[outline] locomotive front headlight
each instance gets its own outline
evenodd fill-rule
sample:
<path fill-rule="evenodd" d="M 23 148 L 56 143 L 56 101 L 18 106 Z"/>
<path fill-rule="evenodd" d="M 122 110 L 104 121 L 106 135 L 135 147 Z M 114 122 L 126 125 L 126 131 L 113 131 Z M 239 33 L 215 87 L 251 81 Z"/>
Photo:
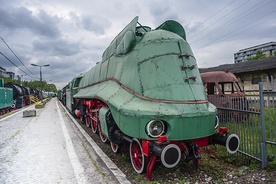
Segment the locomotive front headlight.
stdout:
<path fill-rule="evenodd" d="M 215 119 L 215 124 L 214 129 L 216 130 L 218 128 L 219 124 L 219 119 L 217 115 Z"/>
<path fill-rule="evenodd" d="M 163 122 L 160 120 L 152 120 L 147 124 L 146 131 L 147 129 L 147 134 L 152 137 L 157 137 L 163 134 L 165 130 L 165 126 Z"/>

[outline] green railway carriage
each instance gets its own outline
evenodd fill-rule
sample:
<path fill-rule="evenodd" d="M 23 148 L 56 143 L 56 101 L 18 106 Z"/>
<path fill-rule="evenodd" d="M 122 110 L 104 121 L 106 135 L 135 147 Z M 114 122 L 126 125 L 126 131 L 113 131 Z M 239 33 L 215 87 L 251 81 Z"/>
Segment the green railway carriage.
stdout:
<path fill-rule="evenodd" d="M 0 115 L 4 114 L 12 110 L 13 100 L 13 90 L 10 88 L 8 88 L 4 87 L 4 80 L 2 79 L 0 79 Z"/>
<path fill-rule="evenodd" d="M 214 105 L 208 102 L 201 79 L 194 55 L 186 39 L 184 28 L 178 22 L 171 20 L 165 22 L 154 30 L 146 26 L 141 26 L 138 22 L 138 17 L 135 17 L 115 38 L 104 52 L 101 61 L 85 73 L 81 74 L 72 80 L 68 85 L 67 103 L 73 103 L 74 108 L 67 106 L 76 116 L 85 118 L 86 126 L 90 126 L 94 133 L 99 133 L 102 142 L 110 141 L 113 152 L 117 152 L 122 144 L 128 143 L 130 156 L 132 165 L 136 172 L 141 173 L 147 170 L 147 177 L 151 177 L 152 171 L 156 161 L 160 160 L 165 167 L 171 168 L 177 165 L 181 159 L 186 161 L 194 160 L 196 164 L 200 157 L 198 148 L 216 143 L 225 145 L 230 153 L 237 152 L 239 145 L 239 138 L 235 135 L 225 136 L 226 129 L 218 129 L 218 120 L 216 116 L 217 111 Z"/>
<path fill-rule="evenodd" d="M 8 88 L 0 87 L 0 97 L 1 95 L 0 102 L 0 109 L 14 105 L 13 104 L 13 93 L 12 89 Z"/>

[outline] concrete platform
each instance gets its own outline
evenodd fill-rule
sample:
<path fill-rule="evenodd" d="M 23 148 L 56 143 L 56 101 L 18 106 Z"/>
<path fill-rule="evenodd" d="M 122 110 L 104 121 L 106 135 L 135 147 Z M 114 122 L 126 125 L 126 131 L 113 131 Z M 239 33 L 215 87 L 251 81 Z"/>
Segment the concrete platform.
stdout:
<path fill-rule="evenodd" d="M 30 106 L 4 118 L 0 119 L 0 183 L 91 183 L 130 183 L 126 178 L 125 174 L 121 172 L 119 168 L 113 163 L 81 127 L 64 108 L 55 97 L 51 101 L 45 104 L 44 108 L 36 109 L 36 116 L 32 116 L 27 118 L 22 117 L 22 112 L 35 110 L 35 105 Z"/>

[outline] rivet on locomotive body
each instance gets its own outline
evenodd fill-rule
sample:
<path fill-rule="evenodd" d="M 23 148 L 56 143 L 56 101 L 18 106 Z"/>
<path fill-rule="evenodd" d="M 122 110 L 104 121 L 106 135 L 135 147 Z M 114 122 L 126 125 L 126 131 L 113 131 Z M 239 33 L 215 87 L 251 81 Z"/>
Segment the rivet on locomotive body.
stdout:
<path fill-rule="evenodd" d="M 187 53 L 185 54 L 179 54 L 179 58 L 180 58 L 184 57 L 188 59 L 190 55 Z"/>

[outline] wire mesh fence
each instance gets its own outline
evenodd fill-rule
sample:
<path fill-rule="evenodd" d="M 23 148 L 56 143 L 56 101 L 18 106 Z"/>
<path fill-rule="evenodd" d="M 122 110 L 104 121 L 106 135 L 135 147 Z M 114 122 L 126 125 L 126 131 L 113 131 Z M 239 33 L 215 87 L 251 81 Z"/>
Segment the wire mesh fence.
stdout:
<path fill-rule="evenodd" d="M 217 106 L 218 111 L 218 115 L 220 122 L 220 126 L 224 126 L 228 128 L 230 133 L 234 133 L 238 135 L 240 139 L 240 147 L 237 155 L 240 156 L 240 155 L 260 161 L 262 165 L 262 169 L 266 167 L 268 158 L 271 159 L 276 159 L 276 122 L 275 97 L 276 93 L 274 89 L 274 82 L 272 77 L 266 81 L 265 86 L 263 82 L 259 84 L 259 96 L 257 97 L 240 96 L 240 97 L 227 96 L 209 95 L 208 100 L 212 103 Z"/>

